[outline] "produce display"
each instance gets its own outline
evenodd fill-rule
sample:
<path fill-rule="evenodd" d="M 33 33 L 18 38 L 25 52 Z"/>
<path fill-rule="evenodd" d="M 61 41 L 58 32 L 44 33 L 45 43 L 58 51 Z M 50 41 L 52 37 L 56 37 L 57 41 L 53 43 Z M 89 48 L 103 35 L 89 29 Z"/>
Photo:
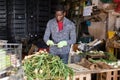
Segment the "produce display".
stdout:
<path fill-rule="evenodd" d="M 6 50 L 1 48 L 0 51 L 0 57 L 1 55 L 0 60 L 0 71 L 4 70 L 10 67 L 19 67 L 20 65 L 20 61 L 21 60 L 17 59 L 17 55 L 15 54 L 10 53 Z"/>
<path fill-rule="evenodd" d="M 88 54 L 93 55 L 104 56 L 105 55 L 103 51 L 89 51 Z"/>
<path fill-rule="evenodd" d="M 81 55 L 83 54 L 86 55 L 99 56 L 105 56 L 104 52 L 102 51 L 91 51 L 85 52 L 77 50 L 76 53 L 76 54 Z"/>
<path fill-rule="evenodd" d="M 21 58 L 22 50 L 22 44 L 12 43 L 0 43 L 0 80 L 23 80 L 22 74 L 23 76 L 23 71 L 21 65 L 21 60 L 22 56 Z"/>
<path fill-rule="evenodd" d="M 117 59 L 114 55 L 113 53 L 105 52 L 103 53 L 107 56 L 107 60 L 112 61 L 117 61 Z"/>
<path fill-rule="evenodd" d="M 106 64 L 108 66 L 111 68 L 116 68 L 120 67 L 120 61 L 119 60 L 117 61 L 113 61 L 105 59 L 101 59 L 103 58 L 96 60 L 90 58 L 89 60 L 90 62 L 100 64 L 100 63 L 104 64 L 104 68 Z"/>
<path fill-rule="evenodd" d="M 23 67 L 25 74 L 25 80 L 63 80 L 67 79 L 68 76 L 73 76 L 74 73 L 72 69 L 67 66 L 67 65 L 63 63 L 61 59 L 57 56 L 52 55 L 48 53 L 45 51 L 39 51 L 41 52 L 36 52 L 35 54 L 25 57 L 25 59 L 21 62 L 23 63 Z"/>
<path fill-rule="evenodd" d="M 1 55 L 0 60 L 0 71 L 1 71 L 7 68 L 8 67 L 10 67 L 11 63 L 10 58 L 9 54 L 8 56 L 6 51 L 7 50 L 5 50 L 1 48 L 0 51 L 0 57 Z"/>
<path fill-rule="evenodd" d="M 106 69 L 116 68 L 120 67 L 120 60 L 118 63 L 116 56 L 115 58 L 114 54 L 108 52 L 98 51 L 94 50 L 96 51 L 90 51 L 86 52 L 78 51 L 77 49 L 76 54 L 80 55 L 78 56 L 84 55 L 87 57 L 83 57 L 80 61 L 81 62 L 76 63 L 91 70 Z"/>
<path fill-rule="evenodd" d="M 107 52 L 99 51 L 90 51 L 86 52 L 78 51 L 77 49 L 76 54 L 81 55 L 85 55 L 98 56 L 105 56 L 107 60 L 112 61 L 117 61 L 117 58 L 113 55 L 115 54 Z"/>

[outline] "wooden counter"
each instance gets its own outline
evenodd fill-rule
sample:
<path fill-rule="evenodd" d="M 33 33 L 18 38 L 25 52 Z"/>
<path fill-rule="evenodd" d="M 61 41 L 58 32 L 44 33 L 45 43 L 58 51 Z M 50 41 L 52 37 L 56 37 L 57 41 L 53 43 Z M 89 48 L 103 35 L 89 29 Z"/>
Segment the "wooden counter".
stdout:
<path fill-rule="evenodd" d="M 85 80 L 92 80 L 91 76 L 93 75 L 91 74 L 96 74 L 97 76 L 95 80 L 120 80 L 120 68 L 106 69 L 94 70 L 90 70 L 86 68 L 85 68 L 82 66 L 75 64 L 68 64 L 68 66 L 72 68 L 75 73 L 75 75 L 73 75 L 77 77 L 76 78 L 74 77 L 74 80 L 83 80 L 85 79 L 79 79 L 82 75 L 82 77 L 86 77 L 86 79 Z M 70 80 L 69 78 L 68 80 Z"/>

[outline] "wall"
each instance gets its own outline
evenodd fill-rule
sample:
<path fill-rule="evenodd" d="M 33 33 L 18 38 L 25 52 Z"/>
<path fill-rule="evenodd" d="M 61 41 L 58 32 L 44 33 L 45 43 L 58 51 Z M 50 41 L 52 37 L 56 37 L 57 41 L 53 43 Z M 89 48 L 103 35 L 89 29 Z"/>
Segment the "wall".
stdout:
<path fill-rule="evenodd" d="M 92 22 L 90 27 L 89 25 L 89 31 L 90 35 L 94 36 L 95 39 L 105 39 L 106 35 L 106 29 L 105 31 L 106 24 L 102 22 L 93 22 Z"/>
<path fill-rule="evenodd" d="M 95 39 L 106 39 L 106 30 L 107 24 L 106 26 L 107 22 L 106 24 L 107 20 L 106 22 L 107 18 L 107 14 L 103 12 L 102 12 L 98 15 L 96 16 L 98 16 L 102 19 L 101 20 L 96 22 L 95 21 L 91 21 L 91 26 L 89 26 L 89 29 L 88 27 L 90 35 L 94 36 Z"/>
<path fill-rule="evenodd" d="M 101 17 L 102 21 L 98 22 L 92 22 L 90 28 L 89 26 L 89 31 L 92 36 L 94 36 L 95 40 L 96 38 L 99 39 L 107 39 L 107 34 L 108 32 L 106 31 L 114 31 L 115 29 L 115 25 L 117 16 L 120 16 L 120 13 L 118 13 L 114 12 L 115 5 L 116 4 L 112 3 L 107 4 L 109 3 L 103 3 L 99 1 L 99 3 L 98 8 L 103 9 L 101 10 L 106 11 L 101 13 L 97 16 Z M 108 19 L 107 17 L 108 15 Z"/>

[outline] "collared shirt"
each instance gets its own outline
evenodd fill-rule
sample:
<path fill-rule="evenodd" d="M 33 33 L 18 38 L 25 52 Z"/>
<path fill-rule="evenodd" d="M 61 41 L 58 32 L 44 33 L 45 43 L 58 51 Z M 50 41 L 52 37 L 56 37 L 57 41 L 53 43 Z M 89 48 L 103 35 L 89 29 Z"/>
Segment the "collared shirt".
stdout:
<path fill-rule="evenodd" d="M 53 54 L 68 54 L 70 50 L 71 44 L 74 44 L 76 41 L 76 29 L 75 24 L 65 17 L 63 20 L 63 30 L 59 31 L 58 26 L 58 22 L 57 24 L 56 18 L 54 18 L 48 21 L 44 36 L 44 38 L 43 38 L 46 43 L 50 38 L 51 36 L 51 40 L 56 44 L 57 44 L 61 41 L 67 41 L 67 43 L 68 45 L 61 48 L 58 48 L 55 44 L 54 46 L 50 46 L 49 50 L 50 48 L 50 53 Z"/>
<path fill-rule="evenodd" d="M 63 30 L 61 31 L 59 31 L 58 26 L 56 19 L 57 18 L 54 18 L 48 21 L 44 36 L 44 40 L 46 43 L 48 39 L 49 41 L 51 35 L 51 39 L 55 42 L 54 43 L 58 44 L 57 43 L 63 40 L 68 41 L 66 42 L 70 45 L 75 43 L 76 41 L 76 29 L 74 28 L 76 28 L 74 23 L 69 20 L 65 17 L 63 21 Z"/>
<path fill-rule="evenodd" d="M 58 23 L 57 21 L 59 31 L 63 30 L 63 22 L 59 21 Z"/>

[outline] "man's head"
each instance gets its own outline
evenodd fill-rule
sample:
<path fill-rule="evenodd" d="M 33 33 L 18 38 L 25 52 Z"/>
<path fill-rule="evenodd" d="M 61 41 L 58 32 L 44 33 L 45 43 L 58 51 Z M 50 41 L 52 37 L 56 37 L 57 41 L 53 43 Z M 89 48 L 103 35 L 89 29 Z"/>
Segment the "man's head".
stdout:
<path fill-rule="evenodd" d="M 65 10 L 63 5 L 57 5 L 55 11 L 55 16 L 57 20 L 58 21 L 62 21 L 65 16 Z"/>

